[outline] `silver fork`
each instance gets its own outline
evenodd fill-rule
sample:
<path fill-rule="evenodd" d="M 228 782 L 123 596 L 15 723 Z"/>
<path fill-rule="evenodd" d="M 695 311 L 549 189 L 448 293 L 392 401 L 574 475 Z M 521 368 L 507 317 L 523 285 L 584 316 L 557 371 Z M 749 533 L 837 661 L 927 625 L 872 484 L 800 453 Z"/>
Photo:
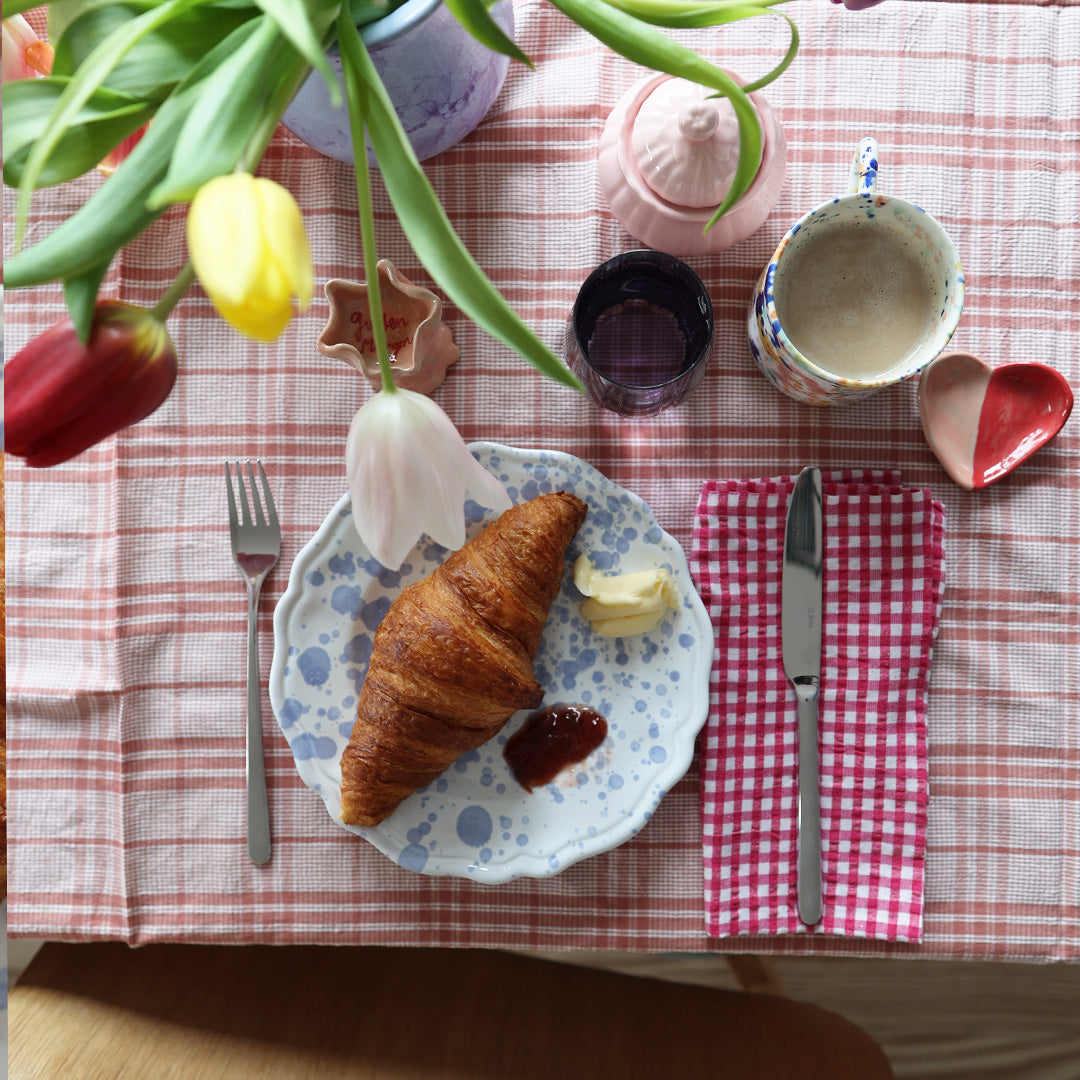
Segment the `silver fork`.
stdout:
<path fill-rule="evenodd" d="M 251 462 L 246 462 L 254 517 L 253 522 L 240 462 L 235 463 L 241 513 L 239 517 L 230 468 L 227 461 L 225 466 L 228 497 L 231 544 L 234 559 L 246 579 L 248 596 L 246 772 L 248 853 L 253 862 L 260 865 L 270 859 L 271 846 L 262 739 L 261 699 L 258 652 L 257 613 L 260 590 L 265 577 L 277 562 L 280 552 L 281 534 L 273 498 L 261 462 L 256 462 L 266 506 L 265 517 Z"/>

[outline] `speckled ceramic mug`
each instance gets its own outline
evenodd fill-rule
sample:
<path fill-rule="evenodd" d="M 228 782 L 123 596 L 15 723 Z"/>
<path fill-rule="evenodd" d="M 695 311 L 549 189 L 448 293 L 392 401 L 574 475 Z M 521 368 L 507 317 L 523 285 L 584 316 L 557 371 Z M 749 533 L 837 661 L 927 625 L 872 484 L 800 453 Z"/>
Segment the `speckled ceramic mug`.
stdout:
<path fill-rule="evenodd" d="M 787 231 L 760 277 L 747 318 L 750 349 L 760 370 L 777 389 L 797 400 L 813 404 L 835 404 L 865 397 L 916 375 L 943 351 L 956 329 L 963 305 L 964 277 L 957 250 L 941 225 L 919 206 L 902 199 L 877 193 L 878 148 L 874 138 L 861 141 L 852 165 L 849 192 L 813 208 Z"/>

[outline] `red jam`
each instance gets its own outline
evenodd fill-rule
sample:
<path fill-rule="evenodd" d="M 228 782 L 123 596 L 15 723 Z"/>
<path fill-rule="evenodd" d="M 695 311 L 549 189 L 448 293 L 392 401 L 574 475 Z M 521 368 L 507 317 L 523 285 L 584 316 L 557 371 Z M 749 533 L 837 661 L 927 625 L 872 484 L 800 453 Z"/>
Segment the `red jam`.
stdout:
<path fill-rule="evenodd" d="M 508 739 L 503 754 L 517 781 L 528 791 L 549 782 L 564 768 L 582 761 L 604 741 L 608 726 L 605 718 L 593 709 L 581 705 L 559 704 L 546 707 L 530 715 L 516 733 Z"/>

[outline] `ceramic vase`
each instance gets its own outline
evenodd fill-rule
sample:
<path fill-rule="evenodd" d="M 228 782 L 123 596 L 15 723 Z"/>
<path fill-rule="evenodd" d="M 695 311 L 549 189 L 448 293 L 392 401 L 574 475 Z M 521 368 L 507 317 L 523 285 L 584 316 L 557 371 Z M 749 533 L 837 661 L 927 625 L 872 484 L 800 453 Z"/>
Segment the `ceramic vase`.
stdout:
<path fill-rule="evenodd" d="M 481 122 L 500 92 L 510 60 L 479 43 L 459 24 L 442 0 L 408 0 L 398 8 L 362 29 L 361 36 L 419 159 L 423 161 L 459 143 Z M 315 150 L 340 161 L 354 161 L 347 106 L 333 107 L 324 76 L 314 71 L 302 86 L 283 116 L 282 124 Z M 511 0 L 498 0 L 490 14 L 509 37 L 513 35 L 513 8 Z M 335 46 L 326 54 L 343 90 L 340 53 Z M 369 146 L 369 162 L 377 163 Z"/>

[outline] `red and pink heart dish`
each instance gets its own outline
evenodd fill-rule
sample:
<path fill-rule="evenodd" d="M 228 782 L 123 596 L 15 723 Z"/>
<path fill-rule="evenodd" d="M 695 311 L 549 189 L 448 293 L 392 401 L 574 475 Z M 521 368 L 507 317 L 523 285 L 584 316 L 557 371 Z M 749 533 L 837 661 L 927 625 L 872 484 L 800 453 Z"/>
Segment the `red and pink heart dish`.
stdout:
<path fill-rule="evenodd" d="M 1042 363 L 1010 363 L 993 367 L 970 354 L 957 352 L 941 355 L 925 369 L 919 380 L 918 403 L 925 439 L 951 478 L 967 490 L 979 490 L 1004 477 L 1053 438 L 1069 418 L 1074 394 L 1061 373 Z"/>

